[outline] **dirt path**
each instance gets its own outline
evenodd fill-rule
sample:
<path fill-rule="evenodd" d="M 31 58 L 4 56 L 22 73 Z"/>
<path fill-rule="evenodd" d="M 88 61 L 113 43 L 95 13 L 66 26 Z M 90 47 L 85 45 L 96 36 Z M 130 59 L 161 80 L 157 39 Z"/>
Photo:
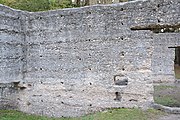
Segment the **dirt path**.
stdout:
<path fill-rule="evenodd" d="M 159 118 L 158 120 L 180 120 L 180 114 L 169 114 L 165 116 Z"/>

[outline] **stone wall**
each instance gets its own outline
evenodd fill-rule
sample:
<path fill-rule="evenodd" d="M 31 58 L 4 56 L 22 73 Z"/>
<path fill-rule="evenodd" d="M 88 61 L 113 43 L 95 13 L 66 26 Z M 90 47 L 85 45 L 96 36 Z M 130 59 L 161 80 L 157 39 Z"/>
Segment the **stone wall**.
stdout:
<path fill-rule="evenodd" d="M 9 14 L 12 12 L 16 13 L 9 16 L 21 16 L 18 20 L 20 24 L 16 33 L 19 38 L 16 38 L 9 33 L 6 35 L 16 43 L 16 41 L 21 43 L 19 47 L 14 47 L 4 50 L 1 54 L 2 57 L 5 53 L 14 57 L 18 54 L 20 59 L 16 58 L 14 62 L 6 61 L 5 68 L 1 67 L 2 70 L 6 70 L 11 62 L 13 65 L 8 68 L 14 71 L 16 76 L 10 76 L 11 71 L 3 73 L 0 79 L 9 83 L 13 81 L 20 81 L 16 87 L 16 99 L 18 109 L 24 112 L 59 117 L 78 116 L 108 108 L 129 107 L 127 108 L 138 107 L 145 109 L 149 107 L 153 101 L 153 81 L 168 81 L 174 81 L 173 61 L 174 59 L 174 50 L 167 48 L 173 46 L 180 45 L 179 33 L 171 33 L 167 32 L 163 33 L 155 33 L 154 30 L 167 28 L 168 24 L 178 26 L 179 19 L 180 14 L 179 9 L 180 4 L 178 0 L 171 1 L 169 0 L 144 0 L 110 5 L 101 5 L 89 7 L 78 8 L 41 12 L 31 13 L 13 10 L 0 5 L 1 10 Z M 10 39 L 6 38 L 2 46 Z M 15 25 L 16 21 L 8 24 Z M 2 34 L 0 40 L 6 36 Z M 1 29 L 3 33 L 8 30 Z M 2 24 L 7 24 L 1 20 Z M 10 20 L 15 20 L 11 18 Z"/>
<path fill-rule="evenodd" d="M 23 78 L 22 71 L 23 73 L 23 64 L 24 56 L 23 54 L 24 34 L 22 31 L 22 24 L 21 20 L 22 18 L 21 16 L 22 12 L 13 10 L 1 5 L 0 6 L 0 104 L 0 109 L 6 109 L 13 108 L 11 109 L 17 108 L 16 96 L 17 91 L 14 86 L 14 82 L 15 83 L 22 80 Z"/>
<path fill-rule="evenodd" d="M 18 109 L 18 96 L 17 98 L 18 94 L 18 90 L 16 86 L 18 84 L 11 82 L 13 83 L 0 83 L 0 104 L 1 102 L 0 107 L 0 109 Z"/>
<path fill-rule="evenodd" d="M 0 47 L 0 64 L 0 83 L 6 83 L 18 80 L 18 81 L 22 79 L 22 74 L 21 76 L 22 68 L 22 60 L 23 56 L 22 51 L 23 39 L 23 35 L 21 31 L 21 26 L 20 13 L 16 11 L 9 9 L 3 6 L 0 6 Z"/>
<path fill-rule="evenodd" d="M 153 75 L 152 79 L 156 82 L 173 82 L 175 79 L 174 67 L 175 53 L 175 48 L 173 47 L 176 47 L 180 45 L 180 33 L 159 33 L 161 34 L 156 34 L 154 37 L 154 52 L 152 58 L 152 67 Z"/>

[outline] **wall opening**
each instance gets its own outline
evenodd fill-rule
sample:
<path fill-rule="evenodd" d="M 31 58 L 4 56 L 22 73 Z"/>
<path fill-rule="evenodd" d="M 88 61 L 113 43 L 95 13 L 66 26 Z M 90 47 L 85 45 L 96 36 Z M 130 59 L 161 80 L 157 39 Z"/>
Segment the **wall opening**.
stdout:
<path fill-rule="evenodd" d="M 180 79 L 180 46 L 176 46 L 178 47 L 167 47 L 170 48 L 174 48 L 175 49 L 175 53 L 174 66 L 175 77 L 176 79 Z"/>
<path fill-rule="evenodd" d="M 114 81 L 115 85 L 124 86 L 128 85 L 128 78 L 127 78 L 123 75 L 115 75 L 114 77 Z M 123 67 L 123 69 L 124 69 L 124 68 Z"/>
<path fill-rule="evenodd" d="M 175 56 L 174 65 L 175 75 L 176 79 L 180 79 L 180 45 L 179 47 L 175 47 Z"/>
<path fill-rule="evenodd" d="M 171 56 L 172 58 L 173 56 L 174 62 L 174 71 L 176 80 L 175 82 L 173 78 L 173 80 L 174 84 L 170 83 L 172 84 L 164 84 L 163 82 L 158 84 L 154 84 L 154 92 L 153 96 L 154 100 L 155 103 L 160 104 L 164 106 L 173 107 L 180 107 L 180 95 L 179 97 L 180 89 L 180 84 L 179 86 L 180 80 L 180 46 L 175 46 L 177 47 L 167 47 L 172 50 L 169 51 L 176 53 Z M 172 69 L 173 65 L 172 63 L 171 67 Z M 171 53 L 170 53 L 171 55 L 173 54 Z M 172 60 L 171 63 L 173 62 Z M 170 70 L 172 70 L 171 68 Z"/>

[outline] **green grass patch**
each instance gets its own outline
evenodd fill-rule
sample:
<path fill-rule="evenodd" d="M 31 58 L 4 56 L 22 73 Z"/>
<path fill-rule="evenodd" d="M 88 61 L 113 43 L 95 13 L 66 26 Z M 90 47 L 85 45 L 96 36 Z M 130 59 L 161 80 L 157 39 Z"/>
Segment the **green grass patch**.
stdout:
<path fill-rule="evenodd" d="M 168 96 L 162 96 L 154 97 L 154 101 L 157 103 L 162 105 L 174 107 L 178 105 L 179 103 L 179 101 L 178 101 L 172 97 L 167 95 Z"/>
<path fill-rule="evenodd" d="M 112 109 L 110 110 L 105 111 L 101 112 L 98 112 L 94 114 L 87 115 L 82 117 L 70 118 L 50 118 L 42 116 L 30 115 L 20 112 L 12 110 L 0 110 L 0 120 L 144 120 L 153 119 L 160 115 L 162 115 L 162 112 L 152 109 L 146 110 L 148 111 L 143 111 L 139 109 Z"/>
<path fill-rule="evenodd" d="M 167 114 L 163 112 L 158 110 L 152 109 L 147 109 L 149 110 L 145 111 L 145 113 L 147 120 L 156 120 L 161 116 L 163 116 Z"/>
<path fill-rule="evenodd" d="M 174 107 L 179 107 L 180 105 L 180 98 L 179 94 L 180 88 L 176 86 L 160 85 L 156 85 L 158 86 L 154 86 L 154 99 L 155 103 L 156 103 L 167 106 Z"/>

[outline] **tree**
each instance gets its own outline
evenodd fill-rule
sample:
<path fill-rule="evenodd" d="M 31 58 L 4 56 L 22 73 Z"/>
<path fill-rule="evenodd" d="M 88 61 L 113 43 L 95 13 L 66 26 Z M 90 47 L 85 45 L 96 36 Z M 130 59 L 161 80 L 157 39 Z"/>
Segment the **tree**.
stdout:
<path fill-rule="evenodd" d="M 0 0 L 0 4 L 2 4 L 12 7 L 12 8 L 24 10 L 33 12 L 40 11 L 44 11 L 54 9 L 58 9 L 62 8 L 73 7 L 72 5 L 72 1 L 70 0 Z"/>

